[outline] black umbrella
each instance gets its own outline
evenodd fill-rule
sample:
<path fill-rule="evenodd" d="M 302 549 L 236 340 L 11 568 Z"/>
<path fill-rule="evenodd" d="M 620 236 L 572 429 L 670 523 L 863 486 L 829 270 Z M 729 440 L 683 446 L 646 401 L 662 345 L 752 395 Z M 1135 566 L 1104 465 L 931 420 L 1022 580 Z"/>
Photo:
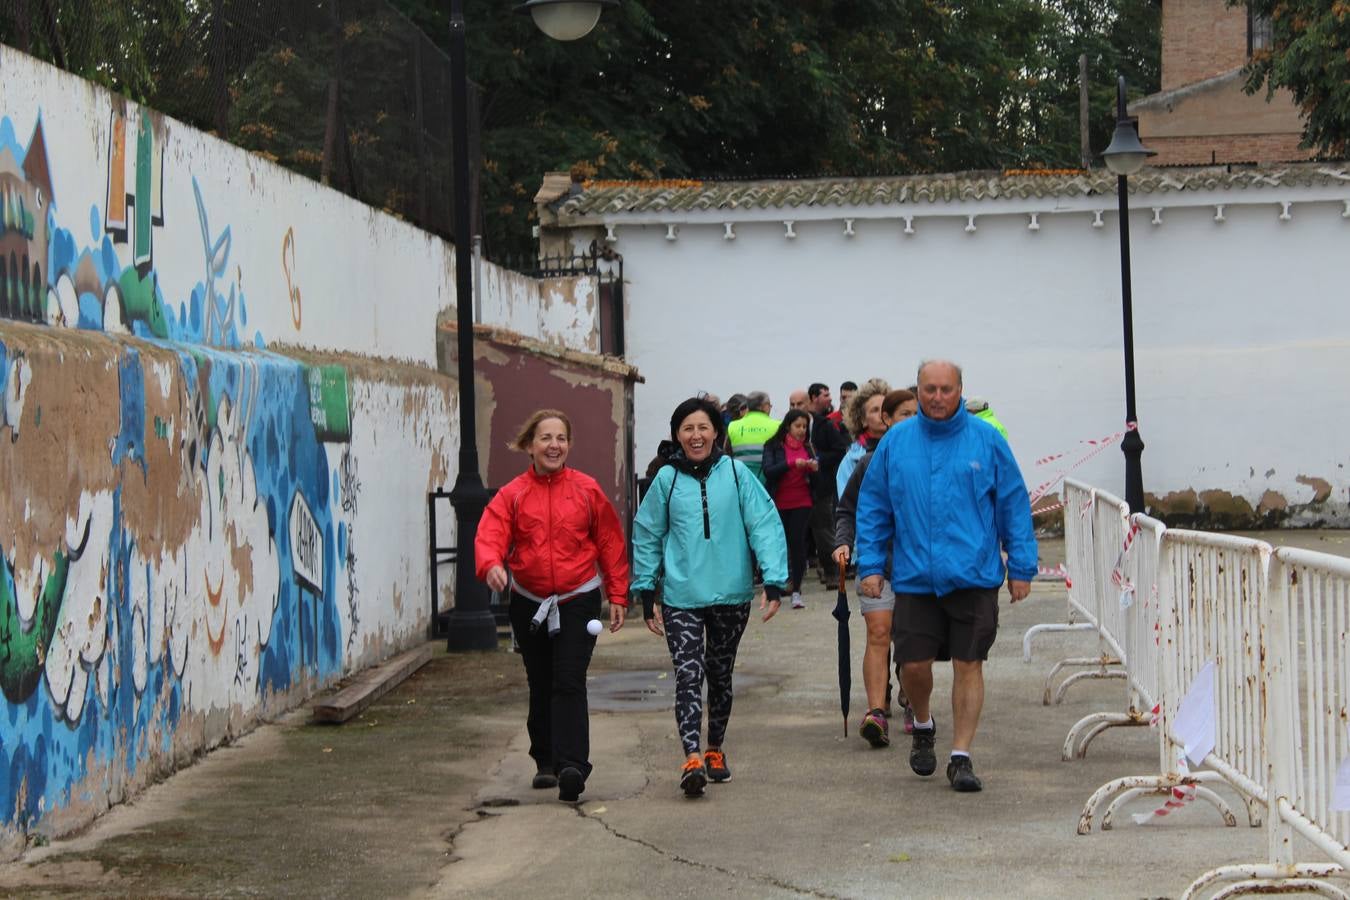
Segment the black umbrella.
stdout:
<path fill-rule="evenodd" d="M 848 621 L 850 614 L 847 591 L 845 566 L 840 565 L 839 570 L 839 588 L 836 604 L 832 614 L 838 623 L 838 672 L 840 691 L 840 704 L 844 722 L 844 733 L 847 737 L 847 726 L 849 710 L 849 697 L 851 690 L 851 670 L 850 641 Z"/>

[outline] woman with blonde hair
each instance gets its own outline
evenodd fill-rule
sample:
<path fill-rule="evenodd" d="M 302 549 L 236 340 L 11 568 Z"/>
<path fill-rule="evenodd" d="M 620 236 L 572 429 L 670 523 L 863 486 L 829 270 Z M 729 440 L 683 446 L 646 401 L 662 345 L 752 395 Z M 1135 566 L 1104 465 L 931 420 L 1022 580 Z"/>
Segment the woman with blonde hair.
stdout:
<path fill-rule="evenodd" d="M 871 598 L 859 593 L 860 609 L 868 630 L 863 662 L 863 674 L 869 709 L 859 727 L 859 734 L 875 748 L 889 745 L 889 723 L 891 687 L 888 673 L 895 599 L 892 591 L 884 590 L 879 598 Z M 885 433 L 916 414 L 918 407 L 916 393 L 904 389 L 871 396 L 865 401 L 863 415 L 867 451 L 852 473 L 840 497 L 836 511 L 835 562 L 843 568 L 849 563 L 856 532 L 856 511 L 859 492 L 874 450 Z M 901 688 L 898 699 L 905 733 L 913 730 L 913 713 Z"/>
<path fill-rule="evenodd" d="M 485 510 L 475 538 L 476 575 L 496 591 L 509 593 L 509 618 L 526 670 L 530 694 L 527 728 L 537 772 L 531 785 L 536 788 L 558 787 L 560 801 L 577 801 L 591 772 L 586 674 L 599 631 L 592 634 L 587 624 L 600 616 L 603 596 L 610 600 L 610 632 L 621 629 L 626 615 L 629 572 L 623 529 L 615 509 L 595 479 L 566 465 L 572 442 L 571 420 L 559 410 L 539 409 L 526 420 L 511 446 L 529 455 L 531 466 L 497 492 Z"/>
<path fill-rule="evenodd" d="M 883 398 L 891 389 L 888 382 L 880 378 L 871 378 L 860 387 L 850 398 L 843 411 L 843 419 L 845 426 L 854 439 L 841 462 L 836 474 L 836 497 L 841 496 L 852 472 L 866 452 L 868 425 L 865 419 L 866 404 L 874 397 Z"/>

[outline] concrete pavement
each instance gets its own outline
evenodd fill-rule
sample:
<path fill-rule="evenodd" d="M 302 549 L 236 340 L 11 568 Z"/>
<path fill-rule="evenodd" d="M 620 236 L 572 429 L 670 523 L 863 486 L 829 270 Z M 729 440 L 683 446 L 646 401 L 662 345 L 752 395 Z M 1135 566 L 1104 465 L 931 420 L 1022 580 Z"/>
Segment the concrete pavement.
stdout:
<path fill-rule="evenodd" d="M 299 712 L 214 754 L 100 820 L 85 836 L 32 849 L 23 861 L 0 870 L 0 892 L 11 894 L 429 897 L 699 897 L 716 893 L 750 897 L 1177 896 L 1194 877 L 1220 864 L 1261 861 L 1265 834 L 1247 826 L 1235 795 L 1241 826 L 1226 829 L 1203 803 L 1144 828 L 1124 819 L 1113 832 L 1076 836 L 1077 817 L 1090 791 L 1115 776 L 1156 772 L 1156 742 L 1147 728 L 1113 729 L 1095 740 L 1085 761 L 1060 762 L 1060 748 L 1069 727 L 1086 713 L 1123 708 L 1123 681 L 1075 684 L 1062 707 L 1041 706 L 1042 681 L 1055 659 L 1092 652 L 1096 642 L 1080 634 L 1040 637 L 1030 666 L 1021 662 L 1021 636 L 1032 623 L 1063 620 L 1063 585 L 1038 582 L 1026 603 L 1003 607 L 1000 635 L 987 669 L 987 699 L 973 757 L 986 791 L 957 796 L 942 775 L 950 743 L 949 666 L 937 666 L 938 774 L 923 780 L 908 771 L 906 740 L 872 751 L 855 734 L 864 703 L 859 666 L 864 630 L 855 603 L 852 628 L 855 665 L 849 736 L 844 738 L 838 709 L 832 591 L 814 590 L 805 611 L 784 610 L 767 625 L 753 618 L 737 666 L 738 689 L 727 748 L 734 779 L 691 802 L 678 793 L 679 744 L 669 706 L 666 647 L 637 622 L 601 639 L 591 671 L 600 681 L 627 672 L 629 693 L 592 714 L 593 776 L 579 806 L 558 804 L 553 791 L 530 791 L 524 731 L 525 683 L 517 657 L 507 653 L 441 656 L 353 722 L 339 727 L 313 725 Z M 1344 532 L 1279 533 L 1283 541 L 1344 554 Z M 1061 543 L 1046 541 L 1041 561 L 1052 564 L 1063 559 Z M 1158 800 L 1148 797 L 1130 809 L 1149 810 Z"/>

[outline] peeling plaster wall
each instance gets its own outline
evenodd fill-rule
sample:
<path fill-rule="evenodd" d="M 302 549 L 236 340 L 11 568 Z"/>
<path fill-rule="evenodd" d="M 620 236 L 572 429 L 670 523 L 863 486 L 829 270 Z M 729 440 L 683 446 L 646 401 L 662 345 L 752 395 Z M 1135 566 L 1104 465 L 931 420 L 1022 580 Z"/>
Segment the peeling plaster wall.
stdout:
<path fill-rule="evenodd" d="M 483 261 L 479 267 L 480 314 L 476 318 L 477 322 L 501 327 L 530 338 L 582 351 L 599 353 L 599 313 L 597 303 L 597 280 L 592 276 L 583 276 L 537 279 Z"/>
<path fill-rule="evenodd" d="M 594 477 L 622 515 L 627 504 L 627 475 L 622 454 L 626 432 L 624 417 L 625 381 L 620 377 L 562 361 L 538 357 L 523 349 L 483 343 L 476 357 L 478 371 L 482 372 L 493 399 L 488 421 L 489 439 L 484 468 L 485 482 L 492 487 L 502 486 L 529 467 L 528 457 L 509 447 L 524 420 L 537 408 L 555 408 L 568 415 L 573 427 L 573 439 L 568 464 Z"/>
<path fill-rule="evenodd" d="M 1120 432 L 1124 418 L 1119 239 L 1113 196 L 936 202 L 877 207 L 716 210 L 606 216 L 625 264 L 628 358 L 647 378 L 636 399 L 637 458 L 650 458 L 676 403 L 701 388 L 719 394 L 768 390 L 780 415 L 793 388 L 882 375 L 898 386 L 912 383 L 920 358 L 948 355 L 965 365 L 966 394 L 988 397 L 1007 429 L 1030 486 L 1054 476 L 1062 462 L 1036 468 L 1034 460 L 1062 452 L 1074 463 L 1092 449 L 1084 442 Z M 1350 181 L 1334 187 L 1166 192 L 1133 198 L 1131 217 L 1136 374 L 1145 488 L 1168 509 L 1213 524 L 1350 524 L 1350 426 L 1336 401 L 1350 381 L 1350 311 L 1343 265 L 1350 242 Z M 1077 477 L 1123 493 L 1123 460 L 1114 446 L 1075 469 Z M 574 228 L 569 247 L 579 252 L 606 235 L 600 225 Z M 784 219 L 794 219 L 796 238 L 786 239 Z M 735 227 L 736 240 L 724 239 L 727 222 Z"/>
<path fill-rule="evenodd" d="M 453 465 L 452 423 L 456 416 L 448 380 L 420 369 L 326 356 L 304 362 L 266 351 L 223 351 L 12 323 L 0 327 L 0 389 L 7 401 L 0 445 L 0 546 L 0 761 L 7 775 L 0 789 L 0 846 L 11 856 L 32 833 L 59 834 L 73 830 L 183 762 L 304 699 L 316 689 L 425 637 L 429 616 L 423 496 Z"/>

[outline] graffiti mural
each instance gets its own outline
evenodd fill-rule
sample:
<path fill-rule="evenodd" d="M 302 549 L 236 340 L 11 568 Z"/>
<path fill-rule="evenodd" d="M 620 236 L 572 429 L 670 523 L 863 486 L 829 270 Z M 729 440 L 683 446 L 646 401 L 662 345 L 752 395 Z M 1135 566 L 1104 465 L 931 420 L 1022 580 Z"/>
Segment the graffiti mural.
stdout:
<path fill-rule="evenodd" d="M 238 349 L 244 342 L 242 330 L 247 324 L 246 296 L 237 282 L 226 279 L 232 245 L 231 228 L 212 229 L 204 188 L 195 176 L 191 179 L 201 246 L 201 278 L 185 298 L 165 298 L 155 260 L 155 232 L 165 226 L 164 185 L 165 125 L 149 112 L 136 112 L 134 127 L 125 108 L 113 108 L 108 140 L 105 207 L 89 209 L 89 240 L 81 240 L 75 227 L 60 222 L 54 189 L 44 128 L 39 119 L 26 144 L 18 141 L 15 125 L 8 117 L 0 119 L 0 317 L 60 326 Z M 251 342 L 260 346 L 263 336 L 255 331 Z"/>
<path fill-rule="evenodd" d="M 131 767 L 166 753 L 181 718 L 252 709 L 264 698 L 335 677 L 344 665 L 335 585 L 347 587 L 348 573 L 338 574 L 333 488 L 339 467 L 323 439 L 338 416 L 332 398 L 346 387 L 339 369 L 327 368 L 316 378 L 302 364 L 279 357 L 184 348 L 148 352 L 126 345 L 106 345 L 113 358 L 78 373 L 87 389 L 120 398 L 104 436 L 78 455 L 91 485 L 67 493 L 64 507 L 45 511 L 63 519 L 51 539 L 24 548 L 9 540 L 0 549 L 0 690 L 9 709 L 9 723 L 0 727 L 0 758 L 12 776 L 0 790 L 0 807 L 21 830 L 51 807 L 79 806 L 81 794 L 92 790 L 88 761 L 126 759 Z M 64 401 L 60 361 L 1 343 L 5 428 L 11 439 L 0 441 L 0 471 L 23 480 L 42 476 L 33 458 L 44 451 L 37 439 L 77 411 Z M 314 391 L 327 399 L 322 435 L 309 402 Z M 169 522 L 160 508 L 169 490 L 176 494 Z M 34 511 L 6 509 L 7 522 Z"/>
<path fill-rule="evenodd" d="M 39 838 L 68 834 L 188 761 L 299 703 L 341 677 L 425 639 L 430 617 L 424 492 L 452 478 L 457 436 L 453 381 L 439 374 L 433 325 L 453 291 L 448 248 L 410 226 L 0 45 L 0 378 L 0 764 L 0 864 Z"/>
<path fill-rule="evenodd" d="M 42 321 L 47 301 L 45 267 L 50 240 L 49 215 L 53 195 L 42 123 L 37 121 L 26 149 L 14 140 L 12 127 L 7 119 L 0 123 L 0 316 L 30 321 Z"/>
<path fill-rule="evenodd" d="M 261 332 L 247 338 L 246 264 L 234 250 L 238 225 L 212 216 L 210 200 L 221 184 L 187 170 L 170 181 L 169 124 L 126 103 L 113 103 L 106 140 L 106 191 L 84 206 L 69 189 L 59 197 L 43 118 L 26 127 L 0 117 L 0 479 L 21 488 L 0 493 L 0 762 L 0 859 L 14 854 L 35 831 L 58 832 L 76 827 L 196 753 L 238 733 L 269 711 L 285 708 L 401 638 L 398 627 L 414 629 L 419 616 L 401 613 L 407 560 L 394 559 L 398 572 L 362 575 L 352 537 L 358 522 L 359 452 L 374 453 L 374 441 L 358 430 L 348 367 L 329 363 L 309 364 L 266 350 Z M 394 388 L 401 400 L 381 409 L 398 452 L 450 457 L 443 436 L 426 427 L 426 409 L 410 411 L 405 388 Z M 265 261 L 279 304 L 300 327 L 300 292 L 294 280 L 296 229 L 290 229 L 279 267 L 273 254 Z M 172 257 L 182 270 L 184 247 L 195 257 L 197 283 L 181 295 L 167 289 L 162 265 Z M 361 597 L 378 598 L 367 577 L 395 586 L 395 613 L 362 609 Z M 430 391 L 438 422 L 449 419 L 440 391 Z M 170 192 L 169 183 L 190 186 L 190 206 Z"/>

